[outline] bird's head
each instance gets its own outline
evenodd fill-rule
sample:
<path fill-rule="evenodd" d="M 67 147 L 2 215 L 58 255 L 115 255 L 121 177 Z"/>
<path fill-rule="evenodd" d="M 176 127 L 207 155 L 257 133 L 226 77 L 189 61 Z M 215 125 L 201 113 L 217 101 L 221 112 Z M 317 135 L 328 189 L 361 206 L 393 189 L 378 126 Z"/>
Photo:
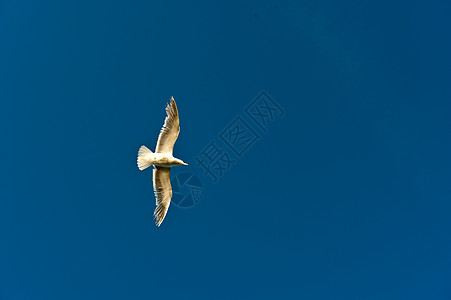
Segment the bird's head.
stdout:
<path fill-rule="evenodd" d="M 188 165 L 188 164 L 179 159 L 179 162 L 178 160 L 179 165 Z"/>

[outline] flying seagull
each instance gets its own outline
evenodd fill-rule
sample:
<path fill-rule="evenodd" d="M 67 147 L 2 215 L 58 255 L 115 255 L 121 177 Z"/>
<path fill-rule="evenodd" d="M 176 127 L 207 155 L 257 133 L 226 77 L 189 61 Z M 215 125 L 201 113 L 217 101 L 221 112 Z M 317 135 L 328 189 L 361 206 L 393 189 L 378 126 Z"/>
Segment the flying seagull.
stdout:
<path fill-rule="evenodd" d="M 170 171 L 172 166 L 181 165 L 189 165 L 180 159 L 173 157 L 173 147 L 180 131 L 178 110 L 174 99 L 172 96 L 168 105 L 167 103 L 166 110 L 167 116 L 159 135 L 155 151 L 155 154 L 145 146 L 141 146 L 138 152 L 137 164 L 139 169 L 143 170 L 152 165 L 154 166 L 153 173 L 153 186 L 156 199 L 156 208 L 154 212 L 154 216 L 157 226 L 160 226 L 164 219 L 168 210 L 172 196 L 172 187 L 170 181 Z"/>

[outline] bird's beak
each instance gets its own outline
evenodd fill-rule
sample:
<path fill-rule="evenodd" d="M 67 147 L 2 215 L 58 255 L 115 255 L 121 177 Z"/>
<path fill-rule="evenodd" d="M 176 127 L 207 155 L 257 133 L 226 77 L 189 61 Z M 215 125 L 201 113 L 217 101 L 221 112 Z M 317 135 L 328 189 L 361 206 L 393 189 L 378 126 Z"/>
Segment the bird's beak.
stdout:
<path fill-rule="evenodd" d="M 181 164 L 185 165 L 189 165 L 187 163 L 184 162 Z"/>

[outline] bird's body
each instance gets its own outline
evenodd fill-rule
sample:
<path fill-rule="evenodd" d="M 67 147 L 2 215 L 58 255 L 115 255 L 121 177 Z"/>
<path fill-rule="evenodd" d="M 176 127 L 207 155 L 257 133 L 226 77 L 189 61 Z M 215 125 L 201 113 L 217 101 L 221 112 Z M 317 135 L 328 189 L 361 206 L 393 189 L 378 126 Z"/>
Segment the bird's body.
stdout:
<path fill-rule="evenodd" d="M 172 156 L 173 147 L 180 131 L 178 111 L 175 101 L 172 97 L 166 108 L 167 116 L 164 124 L 160 132 L 156 148 L 155 153 L 150 150 L 145 146 L 141 146 L 138 152 L 137 164 L 139 169 L 143 170 L 152 165 L 154 166 L 153 175 L 153 185 L 156 198 L 157 209 L 156 207 L 154 214 L 157 226 L 160 226 L 164 219 L 168 210 L 172 196 L 172 189 L 170 181 L 170 168 L 177 165 L 188 165 L 179 159 Z"/>
<path fill-rule="evenodd" d="M 141 160 L 146 163 L 152 165 L 160 167 L 170 167 L 178 165 L 188 165 L 179 159 L 174 157 L 169 153 L 148 153 L 143 156 Z"/>

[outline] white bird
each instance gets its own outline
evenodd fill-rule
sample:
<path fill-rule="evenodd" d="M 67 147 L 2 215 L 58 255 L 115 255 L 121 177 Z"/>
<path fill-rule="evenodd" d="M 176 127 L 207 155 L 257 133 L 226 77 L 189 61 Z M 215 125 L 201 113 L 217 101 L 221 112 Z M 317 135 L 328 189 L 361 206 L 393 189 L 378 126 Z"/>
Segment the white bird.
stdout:
<path fill-rule="evenodd" d="M 173 157 L 173 147 L 180 131 L 178 110 L 174 99 L 172 96 L 168 105 L 167 103 L 166 110 L 167 116 L 159 135 L 155 151 L 155 154 L 145 146 L 141 146 L 138 152 L 137 164 L 139 169 L 143 170 L 147 168 L 151 165 L 154 165 L 153 174 L 153 186 L 156 199 L 156 208 L 154 212 L 154 216 L 157 226 L 160 226 L 164 219 L 168 210 L 172 196 L 172 187 L 170 181 L 170 171 L 172 166 L 179 165 L 189 165 L 180 159 Z"/>

